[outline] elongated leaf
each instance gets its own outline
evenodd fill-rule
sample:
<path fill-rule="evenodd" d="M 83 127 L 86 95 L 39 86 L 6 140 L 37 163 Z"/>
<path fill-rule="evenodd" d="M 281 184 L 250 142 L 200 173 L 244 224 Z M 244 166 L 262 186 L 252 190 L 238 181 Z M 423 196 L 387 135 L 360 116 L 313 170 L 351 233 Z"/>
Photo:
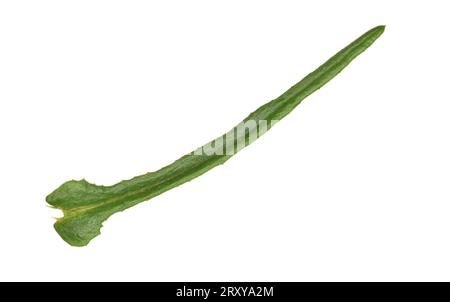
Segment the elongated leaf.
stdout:
<path fill-rule="evenodd" d="M 89 183 L 84 180 L 77 181 L 73 180 L 64 183 L 46 198 L 47 203 L 54 207 L 63 211 L 64 216 L 56 220 L 55 229 L 64 240 L 74 246 L 83 246 L 88 244 L 90 240 L 99 235 L 103 222 L 114 213 L 122 211 L 143 201 L 148 200 L 168 190 L 195 178 L 216 166 L 224 163 L 233 155 L 270 129 L 276 121 L 280 120 L 290 112 L 306 97 L 321 87 L 335 76 L 342 70 L 356 57 L 371 45 L 384 32 L 384 26 L 379 26 L 370 30 L 336 54 L 322 65 L 284 93 L 279 97 L 265 104 L 252 113 L 238 125 L 222 136 L 186 155 L 169 165 L 157 171 L 145 174 L 129 180 L 125 180 L 111 186 L 100 186 Z"/>

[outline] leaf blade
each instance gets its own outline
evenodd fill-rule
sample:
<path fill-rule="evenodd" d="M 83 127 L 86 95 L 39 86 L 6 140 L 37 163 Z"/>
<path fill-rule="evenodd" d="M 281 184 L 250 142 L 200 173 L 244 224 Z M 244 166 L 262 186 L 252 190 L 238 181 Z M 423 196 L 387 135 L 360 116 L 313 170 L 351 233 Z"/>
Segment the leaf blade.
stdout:
<path fill-rule="evenodd" d="M 369 47 L 384 31 L 384 26 L 377 26 L 367 32 L 351 43 L 277 98 L 263 105 L 249 115 L 238 125 L 225 134 L 177 160 L 171 164 L 160 169 L 131 179 L 122 181 L 112 186 L 100 186 L 92 184 L 84 180 L 72 180 L 63 184 L 45 198 L 48 204 L 63 211 L 64 216 L 56 221 L 54 227 L 63 240 L 74 246 L 85 246 L 94 238 L 99 235 L 103 222 L 116 212 L 122 211 L 143 201 L 148 200 L 160 194 L 195 178 L 215 167 L 224 163 L 236 153 L 227 154 L 228 148 L 238 151 L 252 142 L 252 138 L 258 138 L 272 127 L 273 123 L 283 118 L 299 105 L 301 101 L 324 85 L 339 73 L 355 58 Z M 194 154 L 197 150 L 211 147 L 220 138 L 225 143 L 221 147 L 224 154 L 202 155 Z M 256 124 L 242 132 L 240 126 L 253 120 Z M 261 131 L 261 121 L 269 121 L 265 131 Z M 227 141 L 227 135 L 233 133 L 233 140 Z"/>

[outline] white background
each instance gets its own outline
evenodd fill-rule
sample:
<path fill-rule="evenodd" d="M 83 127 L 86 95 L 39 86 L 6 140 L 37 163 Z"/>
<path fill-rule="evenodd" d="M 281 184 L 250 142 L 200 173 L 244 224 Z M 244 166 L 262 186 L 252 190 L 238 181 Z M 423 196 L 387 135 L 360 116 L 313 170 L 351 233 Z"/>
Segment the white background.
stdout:
<path fill-rule="evenodd" d="M 110 1 L 57 1 L 2 1 L 0 5 L 0 126 L 1 132 L 0 183 L 0 281 L 429 281 L 450 280 L 450 163 L 449 34 L 448 1 Z M 249 113 L 286 90 L 354 39 L 379 23 L 387 25 L 384 35 L 337 77 L 306 100 L 270 132 L 226 163 L 201 177 L 113 217 L 104 224 L 101 235 L 84 248 L 71 247 L 59 238 L 52 225 L 59 213 L 45 206 L 45 196 L 66 180 L 85 178 L 92 183 L 108 185 L 161 167 L 230 129 Z"/>

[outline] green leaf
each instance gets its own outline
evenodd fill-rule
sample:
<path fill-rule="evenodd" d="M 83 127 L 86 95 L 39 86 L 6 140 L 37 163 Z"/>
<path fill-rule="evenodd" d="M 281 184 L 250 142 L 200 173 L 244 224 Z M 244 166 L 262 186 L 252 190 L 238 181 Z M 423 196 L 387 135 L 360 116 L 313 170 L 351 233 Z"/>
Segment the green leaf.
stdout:
<path fill-rule="evenodd" d="M 103 222 L 116 212 L 122 211 L 143 201 L 148 200 L 160 194 L 195 178 L 216 166 L 224 163 L 236 153 L 262 135 L 297 106 L 306 97 L 321 87 L 335 76 L 342 70 L 356 57 L 370 46 L 384 32 L 384 26 L 377 26 L 364 34 L 339 52 L 310 74 L 277 98 L 265 104 L 252 113 L 239 124 L 225 134 L 199 148 L 160 170 L 142 175 L 129 180 L 125 180 L 111 186 L 100 186 L 89 183 L 84 180 L 77 181 L 73 180 L 64 183 L 46 198 L 47 203 L 54 207 L 63 211 L 64 216 L 56 221 L 55 228 L 59 235 L 69 244 L 75 246 L 85 246 L 95 237 L 100 234 L 100 230 Z"/>

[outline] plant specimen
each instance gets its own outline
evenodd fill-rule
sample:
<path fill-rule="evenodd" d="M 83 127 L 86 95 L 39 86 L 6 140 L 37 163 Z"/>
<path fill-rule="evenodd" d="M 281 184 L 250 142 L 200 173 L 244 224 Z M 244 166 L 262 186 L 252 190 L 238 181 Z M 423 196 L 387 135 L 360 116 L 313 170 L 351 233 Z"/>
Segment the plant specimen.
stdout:
<path fill-rule="evenodd" d="M 158 170 L 127 180 L 122 181 L 112 186 L 100 186 L 92 184 L 83 179 L 78 181 L 74 180 L 66 182 L 46 197 L 46 201 L 53 207 L 63 211 L 64 216 L 57 219 L 54 227 L 61 237 L 69 244 L 75 246 L 83 246 L 88 244 L 90 240 L 99 235 L 103 222 L 116 212 L 122 211 L 193 179 L 201 175 L 216 166 L 224 163 L 240 150 L 258 138 L 289 113 L 305 98 L 328 82 L 347 66 L 350 62 L 369 47 L 384 32 L 384 26 L 377 26 L 364 34 L 332 57 L 326 62 L 289 89 L 279 97 L 265 104 L 249 115 L 239 124 L 223 135 L 175 161 L 171 164 Z"/>

